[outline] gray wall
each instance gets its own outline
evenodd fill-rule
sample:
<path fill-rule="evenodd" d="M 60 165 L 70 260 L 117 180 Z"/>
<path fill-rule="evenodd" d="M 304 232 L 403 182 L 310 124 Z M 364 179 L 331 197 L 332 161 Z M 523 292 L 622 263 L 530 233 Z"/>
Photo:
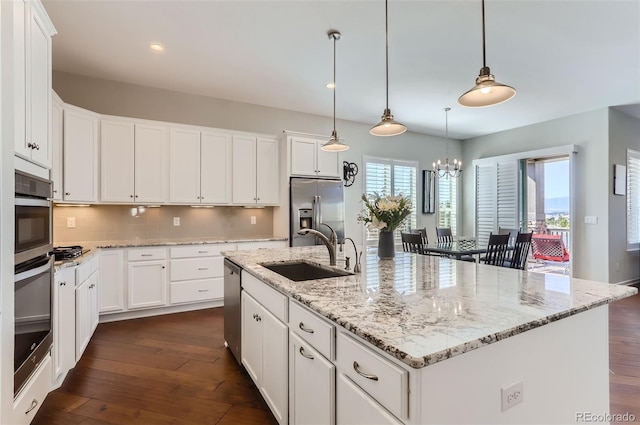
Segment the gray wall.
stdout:
<path fill-rule="evenodd" d="M 570 224 L 573 235 L 573 250 L 572 255 L 574 277 L 610 282 L 609 265 L 609 208 L 607 202 L 610 184 L 604 169 L 608 166 L 609 147 L 608 108 L 592 111 L 463 141 L 463 159 L 468 165 L 475 159 L 573 144 L 577 145 L 579 151 L 575 156 L 575 169 L 573 174 L 574 222 Z M 464 197 L 463 233 L 470 234 L 474 233 L 474 197 Z M 472 171 L 463 175 L 463 193 L 473 193 L 474 176 Z M 598 217 L 598 225 L 586 225 L 583 220 L 585 215 Z"/>
<path fill-rule="evenodd" d="M 633 279 L 637 279 L 640 275 L 640 251 L 626 251 L 626 210 L 627 196 L 613 195 L 613 164 L 619 164 L 626 165 L 628 148 L 640 151 L 640 119 L 610 107 L 609 112 L 609 165 L 608 169 L 609 183 L 608 189 L 609 211 L 609 282 L 620 282 Z"/>
<path fill-rule="evenodd" d="M 316 134 L 330 135 L 332 127 L 332 118 L 291 111 L 151 88 L 58 72 L 53 72 L 53 86 L 58 95 L 67 103 L 91 110 L 99 113 L 221 128 L 278 135 L 285 130 Z M 431 167 L 432 162 L 445 157 L 446 144 L 443 138 L 408 132 L 399 136 L 387 138 L 374 137 L 369 134 L 370 127 L 379 121 L 380 116 L 372 116 L 371 125 L 339 120 L 336 125 L 340 137 L 345 139 L 351 149 L 340 154 L 340 159 L 356 163 L 360 170 L 354 185 L 345 190 L 346 233 L 357 241 L 361 241 L 363 233 L 362 226 L 356 222 L 356 215 L 361 209 L 360 199 L 363 189 L 363 173 L 362 158 L 363 154 L 399 159 L 419 161 L 419 170 Z M 435 216 L 418 213 L 418 225 L 429 229 L 431 238 L 435 237 Z M 460 158 L 461 142 L 450 139 L 449 156 Z M 421 180 L 419 171 L 419 194 L 421 192 Z M 434 114 L 443 115 L 439 108 Z M 326 104 L 330 104 L 330 91 Z M 385 107 L 381 103 L 380 112 Z M 278 214 L 277 208 L 273 215 Z"/>

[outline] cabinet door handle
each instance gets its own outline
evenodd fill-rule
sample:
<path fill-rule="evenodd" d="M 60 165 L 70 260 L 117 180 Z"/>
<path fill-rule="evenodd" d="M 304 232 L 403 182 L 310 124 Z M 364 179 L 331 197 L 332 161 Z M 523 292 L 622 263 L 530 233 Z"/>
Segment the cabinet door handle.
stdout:
<path fill-rule="evenodd" d="M 62 281 L 60 282 L 60 286 L 66 286 L 66 282 Z"/>
<path fill-rule="evenodd" d="M 314 332 L 314 330 L 310 328 L 305 327 L 304 323 L 303 322 L 299 322 L 299 327 L 302 331 L 313 334 Z"/>
<path fill-rule="evenodd" d="M 57 193 L 58 192 L 55 188 L 53 191 L 53 193 Z"/>
<path fill-rule="evenodd" d="M 200 267 L 197 269 L 201 271 L 204 270 L 208 270 L 208 267 Z"/>
<path fill-rule="evenodd" d="M 257 320 L 257 314 L 253 314 L 254 321 L 255 320 Z"/>
<path fill-rule="evenodd" d="M 258 315 L 257 317 L 257 321 L 259 321 L 260 323 L 261 319 L 261 316 Z"/>
<path fill-rule="evenodd" d="M 35 149 L 37 150 L 41 149 L 40 148 L 38 144 L 35 144 Z"/>
<path fill-rule="evenodd" d="M 33 149 L 34 147 L 33 143 L 30 143 L 30 141 L 27 145 L 28 148 Z"/>
<path fill-rule="evenodd" d="M 162 269 L 165 269 L 165 266 L 162 266 Z"/>
<path fill-rule="evenodd" d="M 301 346 L 299 349 L 299 353 L 304 357 L 308 359 L 313 360 L 314 358 L 314 356 L 306 354 L 305 355 L 304 348 Z"/>
<path fill-rule="evenodd" d="M 71 194 L 69 192 L 65 192 L 65 196 L 66 194 L 67 196 Z"/>
<path fill-rule="evenodd" d="M 30 406 L 25 412 L 25 414 L 28 414 L 38 406 L 38 401 L 35 399 L 33 399 Z"/>
<path fill-rule="evenodd" d="M 134 196 L 135 195 L 130 195 L 130 198 L 133 198 Z"/>
<path fill-rule="evenodd" d="M 208 289 L 199 289 L 198 292 L 204 293 L 202 292 L 207 292 L 210 290 Z"/>
<path fill-rule="evenodd" d="M 356 372 L 360 375 L 366 378 L 371 380 L 378 381 L 378 377 L 375 375 L 365 373 L 361 371 L 357 362 L 358 361 L 354 361 L 353 363 L 353 367 Z"/>

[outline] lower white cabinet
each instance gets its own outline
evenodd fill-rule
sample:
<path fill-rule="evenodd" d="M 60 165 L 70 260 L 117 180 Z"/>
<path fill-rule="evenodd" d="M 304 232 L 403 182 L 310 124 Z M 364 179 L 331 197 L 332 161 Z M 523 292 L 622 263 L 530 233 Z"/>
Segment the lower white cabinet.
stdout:
<path fill-rule="evenodd" d="M 223 258 L 220 254 L 220 246 L 206 245 L 198 246 L 183 246 L 170 249 L 171 260 L 170 265 L 170 303 L 175 304 L 220 299 L 224 298 L 223 281 Z M 235 244 L 230 247 L 235 249 Z"/>
<path fill-rule="evenodd" d="M 336 420 L 338 424 L 361 425 L 384 425 L 386 424 L 397 425 L 403 424 L 390 414 L 373 399 L 356 385 L 346 376 L 338 373 L 336 389 Z"/>
<path fill-rule="evenodd" d="M 76 311 L 75 336 L 75 346 L 76 362 L 79 360 L 87 346 L 98 324 L 98 275 L 94 261 L 98 262 L 95 256 L 92 260 L 76 268 L 76 280 L 78 284 L 75 289 L 75 307 Z M 83 276 L 83 270 L 94 267 L 89 277 L 84 280 L 78 277 Z"/>
<path fill-rule="evenodd" d="M 100 260 L 99 271 L 100 275 L 99 296 L 99 313 L 102 314 L 106 313 L 119 312 L 124 310 L 124 250 L 120 249 L 109 249 L 100 251 Z"/>
<path fill-rule="evenodd" d="M 163 306 L 167 304 L 166 289 L 166 252 L 166 248 L 137 248 L 128 250 L 127 255 L 128 263 L 127 267 L 128 271 L 128 301 L 127 305 L 128 309 L 132 309 Z"/>
<path fill-rule="evenodd" d="M 290 424 L 295 425 L 320 424 L 335 424 L 335 366 L 325 358 L 309 344 L 305 342 L 293 332 L 289 333 L 290 348 L 289 357 L 289 390 Z"/>
<path fill-rule="evenodd" d="M 13 404 L 13 414 L 11 420 L 11 425 L 25 425 L 30 424 L 51 388 L 52 368 L 52 360 L 50 355 L 46 355 L 41 364 L 35 371 L 25 386 L 18 395 Z"/>
<path fill-rule="evenodd" d="M 70 267 L 61 269 L 55 274 L 54 291 L 53 333 L 54 341 L 53 356 L 54 380 L 65 374 L 76 365 L 75 339 L 76 313 L 75 290 L 75 268 Z"/>
<path fill-rule="evenodd" d="M 288 365 L 288 327 L 265 308 L 244 290 L 242 294 L 242 362 L 278 421 L 280 425 L 288 424 L 288 381 L 287 377 Z"/>

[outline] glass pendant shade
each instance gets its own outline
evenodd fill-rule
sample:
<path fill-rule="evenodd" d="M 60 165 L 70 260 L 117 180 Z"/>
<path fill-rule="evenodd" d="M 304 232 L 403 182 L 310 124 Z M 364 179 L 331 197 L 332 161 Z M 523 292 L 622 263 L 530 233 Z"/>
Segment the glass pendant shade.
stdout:
<path fill-rule="evenodd" d="M 333 152 L 337 152 L 349 150 L 349 146 L 341 142 L 335 130 L 334 130 L 329 141 L 321 146 L 321 150 L 326 151 Z"/>
<path fill-rule="evenodd" d="M 370 129 L 370 134 L 377 136 L 393 136 L 402 134 L 407 131 L 407 127 L 400 123 L 394 120 L 394 118 L 389 109 L 385 109 L 380 122 L 375 126 Z"/>
<path fill-rule="evenodd" d="M 495 81 L 495 77 L 491 75 L 488 66 L 481 69 L 480 74 L 476 79 L 476 85 L 461 96 L 457 101 L 462 105 L 468 107 L 482 107 L 500 104 L 510 99 L 516 94 L 516 90 L 512 87 Z"/>

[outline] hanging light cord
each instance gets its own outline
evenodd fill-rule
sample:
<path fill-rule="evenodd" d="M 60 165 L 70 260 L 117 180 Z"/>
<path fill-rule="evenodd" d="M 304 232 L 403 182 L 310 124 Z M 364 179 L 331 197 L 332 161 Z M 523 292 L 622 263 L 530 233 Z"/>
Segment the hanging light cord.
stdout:
<path fill-rule="evenodd" d="M 389 54 L 388 52 L 389 48 L 388 20 L 388 0 L 385 0 L 385 26 L 386 48 L 386 69 L 385 73 L 386 77 L 386 109 L 389 110 L 389 104 L 388 100 L 389 98 L 389 79 L 388 74 L 389 62 L 388 58 Z"/>
<path fill-rule="evenodd" d="M 482 0 L 482 39 L 483 59 L 483 68 L 486 68 L 486 53 L 485 32 L 485 4 L 484 0 Z"/>
<path fill-rule="evenodd" d="M 332 36 L 333 40 L 333 61 L 334 65 L 333 70 L 333 81 L 334 85 L 333 92 L 333 128 L 335 134 L 336 128 L 336 90 L 337 86 L 336 81 L 336 39 L 337 38 L 335 34 Z"/>
<path fill-rule="evenodd" d="M 448 164 L 448 142 L 449 144 L 448 137 L 448 114 L 449 108 L 445 108 L 445 124 L 446 144 L 446 160 Z"/>

